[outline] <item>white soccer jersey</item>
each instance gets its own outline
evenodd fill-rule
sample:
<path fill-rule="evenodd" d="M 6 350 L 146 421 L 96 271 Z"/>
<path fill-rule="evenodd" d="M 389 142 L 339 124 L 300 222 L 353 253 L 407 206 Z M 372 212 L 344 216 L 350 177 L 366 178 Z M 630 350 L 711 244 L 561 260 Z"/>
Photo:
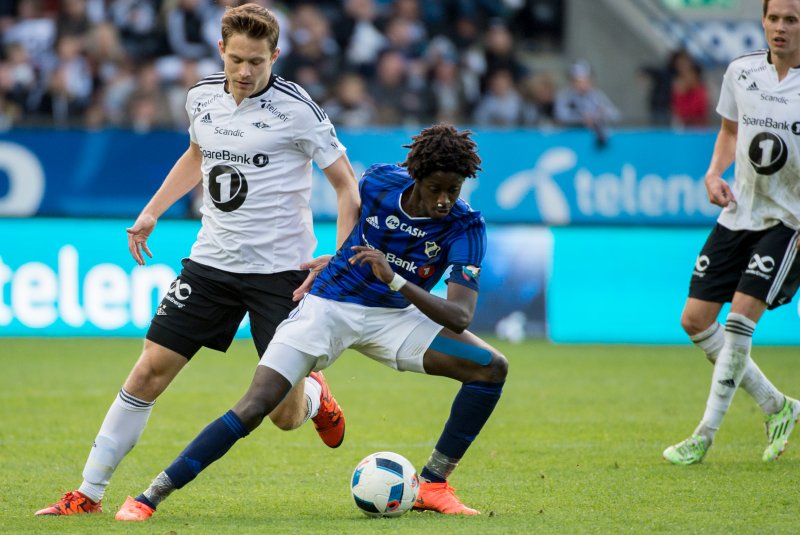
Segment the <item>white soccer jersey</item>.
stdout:
<path fill-rule="evenodd" d="M 782 223 L 794 229 L 800 229 L 800 68 L 791 69 L 783 80 L 779 82 L 775 66 L 768 61 L 768 53 L 765 49 L 736 59 L 729 66 L 724 76 L 717 112 L 723 117 L 738 123 L 735 175 L 733 190 L 737 202 L 729 204 L 718 217 L 719 223 L 732 230 L 761 230 Z"/>
<path fill-rule="evenodd" d="M 271 273 L 298 269 L 300 263 L 311 259 L 316 244 L 310 207 L 312 160 L 323 170 L 342 156 L 346 149 L 337 139 L 334 128 L 324 112 L 300 86 L 273 75 L 264 90 L 244 100 L 237 106 L 232 95 L 226 90 L 224 73 L 216 73 L 203 79 L 188 92 L 186 107 L 190 120 L 189 132 L 192 141 L 199 146 L 203 156 L 202 165 L 203 181 L 202 226 L 189 258 L 199 263 L 234 273 Z"/>

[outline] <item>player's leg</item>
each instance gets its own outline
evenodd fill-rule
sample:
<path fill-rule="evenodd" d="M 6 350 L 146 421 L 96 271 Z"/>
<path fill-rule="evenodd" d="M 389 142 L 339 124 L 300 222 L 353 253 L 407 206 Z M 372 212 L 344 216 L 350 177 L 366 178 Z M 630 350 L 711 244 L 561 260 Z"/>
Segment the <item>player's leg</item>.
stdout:
<path fill-rule="evenodd" d="M 113 473 L 126 454 L 135 446 L 145 427 L 155 401 L 186 363 L 186 358 L 149 340 L 145 340 L 144 350 L 109 409 L 94 441 L 83 470 L 83 481 L 78 490 L 66 493 L 60 501 L 37 512 L 36 515 L 64 515 L 97 512 L 102 511 L 100 503 Z"/>
<path fill-rule="evenodd" d="M 144 429 L 156 399 L 200 348 L 205 346 L 223 351 L 227 349 L 244 314 L 244 308 L 230 298 L 230 275 L 186 260 L 182 271 L 162 300 L 148 330 L 143 351 L 109 410 L 94 441 L 83 472 L 84 481 L 78 491 L 67 493 L 61 501 L 35 514 L 62 515 L 96 511 L 111 477 L 122 460 L 136 444 Z"/>
<path fill-rule="evenodd" d="M 682 327 L 696 346 L 702 350 L 708 361 L 714 364 L 725 342 L 724 328 L 717 320 L 722 303 L 709 302 L 690 297 L 687 301 L 681 319 Z M 785 396 L 769 381 L 751 357 L 747 362 L 744 375 L 740 385 L 758 404 L 766 416 L 772 415 L 783 409 Z"/>
<path fill-rule="evenodd" d="M 508 368 L 508 362 L 502 354 L 473 334 L 467 331 L 457 334 L 444 328 L 436 337 L 423 358 L 424 369 L 427 374 L 445 376 L 463 383 L 452 404 L 449 417 L 432 453 L 420 473 L 421 485 L 415 509 L 436 511 L 449 514 L 480 514 L 477 510 L 466 506 L 455 496 L 455 490 L 448 482 L 453 472 L 491 415 L 501 395 Z"/>
<path fill-rule="evenodd" d="M 343 442 L 345 426 L 344 413 L 334 397 L 322 372 L 314 372 L 303 381 L 299 382 L 273 412 L 269 416 L 274 425 L 283 430 L 294 430 L 311 418 L 322 441 L 331 448 L 336 448 Z M 278 326 L 297 305 L 292 299 L 292 292 L 306 279 L 307 271 L 291 271 L 276 274 L 248 276 L 249 290 L 243 294 L 250 314 L 251 324 L 251 333 L 259 355 L 263 355 Z"/>
<path fill-rule="evenodd" d="M 204 428 L 169 466 L 156 477 L 147 489 L 135 498 L 129 497 L 115 516 L 117 520 L 134 521 L 147 520 L 161 503 L 174 491 L 182 488 L 193 480 L 209 465 L 226 454 L 239 439 L 243 438 L 260 425 L 264 418 L 277 407 L 294 385 L 303 380 L 316 363 L 316 359 L 283 344 L 271 344 L 257 368 L 252 381 L 246 393 L 233 408 Z M 280 372 L 270 366 L 273 362 L 279 362 Z"/>
<path fill-rule="evenodd" d="M 477 510 L 466 506 L 458 498 L 447 481 L 457 465 L 490 416 L 500 397 L 507 372 L 508 363 L 502 354 L 468 331 L 458 334 L 441 327 L 412 307 L 405 310 L 389 311 L 380 308 L 371 310 L 367 320 L 366 334 L 353 347 L 373 359 L 399 370 L 450 377 L 461 382 L 462 386 L 452 404 L 449 418 L 429 459 L 420 472 L 421 484 L 415 508 L 419 510 L 427 509 L 449 514 L 479 514 Z"/>

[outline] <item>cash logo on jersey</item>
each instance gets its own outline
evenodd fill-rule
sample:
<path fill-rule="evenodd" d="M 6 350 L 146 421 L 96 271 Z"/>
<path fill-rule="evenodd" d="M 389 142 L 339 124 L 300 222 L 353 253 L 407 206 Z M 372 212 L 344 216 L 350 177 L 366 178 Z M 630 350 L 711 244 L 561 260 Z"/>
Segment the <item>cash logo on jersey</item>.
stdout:
<path fill-rule="evenodd" d="M 412 226 L 406 223 L 401 223 L 398 217 L 394 215 L 391 215 L 386 218 L 385 222 L 387 227 L 392 230 L 400 229 L 401 231 L 405 232 L 410 235 L 415 237 L 424 238 L 428 233 L 418 228 Z"/>

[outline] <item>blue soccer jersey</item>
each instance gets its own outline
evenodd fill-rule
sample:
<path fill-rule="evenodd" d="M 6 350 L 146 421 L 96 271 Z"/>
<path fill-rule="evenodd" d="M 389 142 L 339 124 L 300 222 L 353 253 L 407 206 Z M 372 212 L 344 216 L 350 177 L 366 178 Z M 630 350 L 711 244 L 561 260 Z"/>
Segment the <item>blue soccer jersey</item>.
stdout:
<path fill-rule="evenodd" d="M 375 307 L 406 308 L 410 303 L 400 292 L 387 291 L 387 285 L 374 276 L 369 264 L 351 266 L 348 261 L 355 254 L 350 247 L 357 245 L 371 247 L 384 253 L 393 270 L 409 281 L 429 291 L 441 279 L 448 267 L 453 266 L 447 283 L 458 283 L 478 291 L 478 278 L 487 243 L 484 218 L 460 198 L 446 218 L 412 217 L 401 208 L 401 195 L 415 183 L 404 167 L 384 164 L 370 167 L 360 179 L 361 210 L 358 224 L 328 265 L 318 276 L 310 293 L 324 298 Z"/>

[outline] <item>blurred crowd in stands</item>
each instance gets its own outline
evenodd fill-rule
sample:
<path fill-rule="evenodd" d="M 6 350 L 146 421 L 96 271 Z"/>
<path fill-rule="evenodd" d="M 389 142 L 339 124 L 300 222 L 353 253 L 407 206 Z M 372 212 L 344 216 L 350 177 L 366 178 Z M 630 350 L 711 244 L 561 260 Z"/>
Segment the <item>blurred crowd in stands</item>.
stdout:
<path fill-rule="evenodd" d="M 591 67 L 582 63 L 573 64 L 565 78 L 538 68 L 528 59 L 538 52 L 558 51 L 562 43 L 564 17 L 562 0 L 281 0 L 253 0 L 271 9 L 281 22 L 280 55 L 273 72 L 303 86 L 339 127 L 428 124 L 437 121 L 500 127 L 556 125 L 584 125 L 597 131 L 600 145 L 605 126 L 618 120 L 620 114 L 605 94 L 593 87 Z M 145 132 L 155 129 L 182 129 L 188 125 L 184 107 L 186 91 L 201 78 L 222 68 L 217 48 L 222 14 L 227 7 L 244 3 L 238 0 L 0 0 L 0 130 L 14 126 L 123 127 Z"/>

